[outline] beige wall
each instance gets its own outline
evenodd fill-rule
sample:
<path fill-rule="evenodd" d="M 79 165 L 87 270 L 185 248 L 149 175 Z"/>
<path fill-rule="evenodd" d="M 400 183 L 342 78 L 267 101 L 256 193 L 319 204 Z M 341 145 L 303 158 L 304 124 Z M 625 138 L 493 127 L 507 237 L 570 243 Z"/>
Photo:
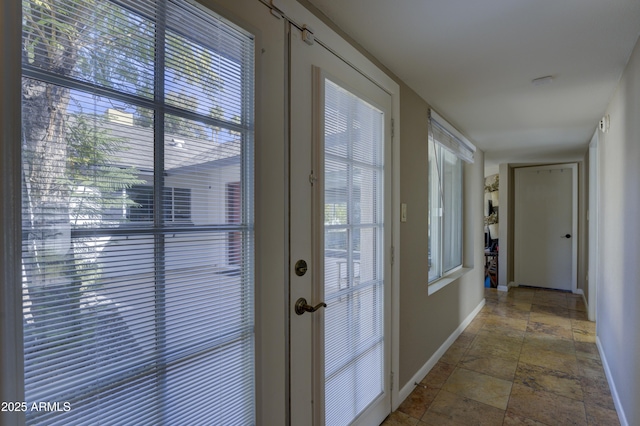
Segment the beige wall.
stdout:
<path fill-rule="evenodd" d="M 401 223 L 400 294 L 400 361 L 399 382 L 401 389 L 420 370 L 467 316 L 479 305 L 484 297 L 483 283 L 484 273 L 483 264 L 484 260 L 483 251 L 484 242 L 483 229 L 484 157 L 482 151 L 477 151 L 475 164 L 465 166 L 465 225 L 464 229 L 465 237 L 464 266 L 473 267 L 473 271 L 431 295 L 427 294 L 428 267 L 427 262 L 427 120 L 428 104 L 408 87 L 402 83 L 400 112 L 401 116 L 401 202 L 407 204 L 407 222 Z"/>
<path fill-rule="evenodd" d="M 640 419 L 640 316 L 640 119 L 640 41 L 635 48 L 616 92 L 606 112 L 610 117 L 610 131 L 602 135 L 598 142 L 598 197 L 600 204 L 598 219 L 598 238 L 599 242 L 597 304 L 597 333 L 604 361 L 609 367 L 613 394 L 619 396 L 619 412 L 629 425 L 640 425 Z"/>

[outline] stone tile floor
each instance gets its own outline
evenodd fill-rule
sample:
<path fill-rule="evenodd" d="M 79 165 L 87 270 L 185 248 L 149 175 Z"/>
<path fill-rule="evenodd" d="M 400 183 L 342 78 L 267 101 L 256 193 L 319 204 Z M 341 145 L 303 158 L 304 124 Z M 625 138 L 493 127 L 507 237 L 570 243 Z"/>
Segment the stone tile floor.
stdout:
<path fill-rule="evenodd" d="M 578 425 L 620 425 L 595 342 L 595 323 L 588 321 L 582 296 L 551 290 L 527 288 L 511 288 L 509 292 L 498 292 L 494 289 L 485 289 L 486 305 L 399 408 L 384 421 L 384 426 L 513 425 L 543 426 Z"/>

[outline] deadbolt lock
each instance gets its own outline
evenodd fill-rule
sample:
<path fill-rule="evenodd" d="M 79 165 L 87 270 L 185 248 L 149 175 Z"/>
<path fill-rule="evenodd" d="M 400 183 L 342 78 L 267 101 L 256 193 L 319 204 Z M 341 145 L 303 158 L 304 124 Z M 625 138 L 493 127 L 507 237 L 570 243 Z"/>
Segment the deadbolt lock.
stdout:
<path fill-rule="evenodd" d="M 306 261 L 301 259 L 296 262 L 295 267 L 295 272 L 297 276 L 301 276 L 305 275 L 308 269 L 308 267 Z"/>

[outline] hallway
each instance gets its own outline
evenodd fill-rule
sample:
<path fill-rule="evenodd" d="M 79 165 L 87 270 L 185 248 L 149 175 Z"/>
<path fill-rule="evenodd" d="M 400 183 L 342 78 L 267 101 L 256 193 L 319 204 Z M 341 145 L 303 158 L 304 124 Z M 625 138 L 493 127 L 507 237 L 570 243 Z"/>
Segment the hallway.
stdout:
<path fill-rule="evenodd" d="M 498 292 L 494 289 L 485 289 L 486 305 L 411 394 L 382 425 L 387 426 L 405 425 L 434 426 L 459 425 L 534 425 L 620 425 L 595 341 L 595 323 L 588 321 L 582 296 L 550 290 L 526 288 L 511 288 L 508 293 Z"/>

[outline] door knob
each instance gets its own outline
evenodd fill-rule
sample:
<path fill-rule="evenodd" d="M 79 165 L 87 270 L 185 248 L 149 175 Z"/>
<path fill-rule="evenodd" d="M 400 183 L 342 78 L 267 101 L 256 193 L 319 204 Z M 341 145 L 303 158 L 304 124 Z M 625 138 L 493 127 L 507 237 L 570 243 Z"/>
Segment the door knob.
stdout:
<path fill-rule="evenodd" d="M 563 236 L 560 237 L 563 238 L 569 239 L 571 238 L 571 234 L 567 234 Z"/>
<path fill-rule="evenodd" d="M 326 303 L 322 302 L 315 306 L 315 307 L 307 304 L 307 302 L 305 298 L 299 298 L 296 303 L 295 306 L 295 311 L 297 315 L 301 315 L 305 313 L 306 312 L 314 312 L 320 308 L 321 307 L 327 307 Z"/>

